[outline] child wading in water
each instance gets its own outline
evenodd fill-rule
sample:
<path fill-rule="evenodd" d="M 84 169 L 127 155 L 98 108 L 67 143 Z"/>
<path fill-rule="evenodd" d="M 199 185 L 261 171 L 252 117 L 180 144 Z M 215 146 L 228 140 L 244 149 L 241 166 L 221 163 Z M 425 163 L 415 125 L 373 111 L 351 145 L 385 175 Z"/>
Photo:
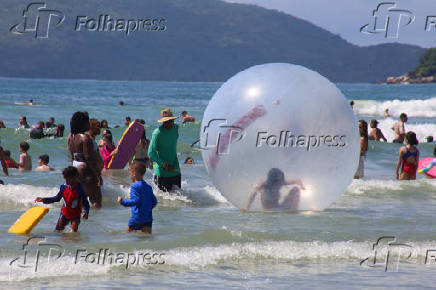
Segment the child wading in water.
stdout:
<path fill-rule="evenodd" d="M 32 170 L 32 165 L 31 156 L 26 152 L 28 151 L 30 147 L 28 143 L 23 141 L 22 143 L 21 141 L 19 148 L 21 153 L 20 155 L 20 159 L 18 164 L 20 173 L 21 172 L 24 171 L 28 171 Z"/>
<path fill-rule="evenodd" d="M 396 179 L 405 180 L 416 180 L 416 174 L 418 166 L 419 156 L 419 150 L 415 147 L 418 145 L 418 141 L 414 132 L 408 131 L 405 137 L 407 145 L 400 148 L 399 152 L 399 156 L 396 168 Z M 401 174 L 398 173 L 401 166 Z"/>
<path fill-rule="evenodd" d="M 55 230 L 59 232 L 64 230 L 65 226 L 71 222 L 73 232 L 77 232 L 81 217 L 87 220 L 90 206 L 86 195 L 79 181 L 79 173 L 76 167 L 70 166 L 63 170 L 63 175 L 67 184 L 62 185 L 57 195 L 53 197 L 45 198 L 37 197 L 34 202 L 42 202 L 45 204 L 50 204 L 55 202 L 59 202 L 63 197 L 64 203 L 62 207 L 60 216 L 57 223 Z M 84 207 L 84 211 L 82 213 L 82 206 Z"/>
<path fill-rule="evenodd" d="M 300 197 L 300 188 L 305 189 L 304 185 L 300 179 L 286 180 L 285 179 L 283 171 L 277 168 L 271 168 L 268 173 L 267 180 L 257 186 L 250 196 L 246 206 L 242 211 L 246 211 L 250 209 L 252 203 L 259 192 L 261 193 L 261 203 L 264 210 L 297 210 L 298 208 Z M 287 185 L 297 185 L 300 187 L 294 187 L 290 190 L 288 195 L 284 199 L 281 203 L 279 202 L 280 198 L 280 188 Z"/>
<path fill-rule="evenodd" d="M 146 171 L 146 166 L 141 162 L 135 162 L 129 166 L 129 172 L 131 179 L 134 183 L 131 187 L 130 192 L 130 199 L 124 200 L 120 195 L 117 199 L 118 203 L 126 207 L 131 207 L 131 216 L 126 232 L 135 232 L 140 229 L 143 232 L 151 234 L 152 232 L 152 225 L 153 219 L 152 214 L 152 210 L 157 204 L 157 200 L 153 192 L 153 188 L 142 179 Z"/>
<path fill-rule="evenodd" d="M 108 168 L 109 163 L 113 156 L 114 155 L 118 153 L 118 149 L 115 146 L 113 142 L 112 135 L 107 134 L 109 135 L 103 135 L 103 146 L 100 150 L 101 157 L 103 158 L 104 166 L 105 169 L 109 169 Z"/>

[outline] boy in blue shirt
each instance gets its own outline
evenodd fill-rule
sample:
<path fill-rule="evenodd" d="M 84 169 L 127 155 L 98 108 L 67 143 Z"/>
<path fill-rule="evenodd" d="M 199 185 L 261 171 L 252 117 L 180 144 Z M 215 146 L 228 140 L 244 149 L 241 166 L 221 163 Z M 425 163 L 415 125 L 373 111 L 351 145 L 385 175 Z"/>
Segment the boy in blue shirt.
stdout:
<path fill-rule="evenodd" d="M 118 196 L 117 202 L 126 207 L 131 207 L 131 216 L 126 232 L 135 232 L 140 229 L 143 232 L 151 234 L 152 232 L 152 223 L 153 219 L 152 214 L 152 210 L 157 204 L 157 200 L 153 192 L 153 188 L 142 179 L 146 171 L 146 167 L 144 163 L 140 162 L 134 162 L 129 168 L 129 172 L 131 179 L 134 183 L 131 187 L 130 194 L 130 199 L 126 200 L 119 196 Z"/>

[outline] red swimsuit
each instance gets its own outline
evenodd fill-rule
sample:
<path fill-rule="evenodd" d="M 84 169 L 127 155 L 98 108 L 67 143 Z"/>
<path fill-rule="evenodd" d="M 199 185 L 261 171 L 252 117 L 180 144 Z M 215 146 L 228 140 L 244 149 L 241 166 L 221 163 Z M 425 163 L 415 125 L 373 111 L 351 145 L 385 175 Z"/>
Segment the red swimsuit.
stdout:
<path fill-rule="evenodd" d="M 412 152 L 406 147 L 407 152 L 403 155 L 402 172 L 412 176 L 416 175 L 417 167 L 417 166 L 416 162 L 410 163 L 408 163 L 407 159 L 411 156 L 413 156 L 415 159 L 416 160 L 418 152 L 419 151 Z"/>

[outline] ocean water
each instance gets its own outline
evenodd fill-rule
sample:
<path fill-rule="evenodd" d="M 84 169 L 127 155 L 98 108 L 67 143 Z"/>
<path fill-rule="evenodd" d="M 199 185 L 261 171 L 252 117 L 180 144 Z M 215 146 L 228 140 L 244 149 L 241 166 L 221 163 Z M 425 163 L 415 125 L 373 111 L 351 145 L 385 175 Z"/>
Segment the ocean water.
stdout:
<path fill-rule="evenodd" d="M 431 287 L 436 273 L 436 182 L 420 177 L 415 181 L 395 181 L 395 166 L 399 144 L 370 142 L 366 162 L 364 179 L 353 181 L 341 198 L 327 209 L 319 212 L 280 213 L 242 212 L 228 203 L 212 184 L 202 163 L 199 149 L 190 145 L 198 139 L 202 113 L 220 83 L 112 82 L 85 80 L 39 80 L 2 78 L 0 82 L 0 117 L 9 129 L 0 129 L 0 145 L 12 151 L 12 157 L 19 158 L 18 143 L 24 140 L 29 142 L 35 168 L 38 156 L 45 153 L 50 155 L 50 165 L 57 170 L 49 173 L 30 172 L 21 174 L 11 169 L 9 177 L 0 177 L 7 184 L 0 187 L 0 288 L 54 287 L 115 288 L 145 287 L 156 288 L 267 288 L 364 288 L 369 287 L 422 288 Z M 156 125 L 160 110 L 169 106 L 177 115 L 184 109 L 197 118 L 197 123 L 181 125 L 178 151 L 181 164 L 188 155 L 194 158 L 194 166 L 181 165 L 182 191 L 166 194 L 155 189 L 160 204 L 154 211 L 153 236 L 124 233 L 131 211 L 116 204 L 117 195 L 128 196 L 130 182 L 126 169 L 105 175 L 102 210 L 91 210 L 89 219 L 81 223 L 78 234 L 69 230 L 61 234 L 53 232 L 62 203 L 49 205 L 50 210 L 28 237 L 7 234 L 8 227 L 27 209 L 33 206 L 34 197 L 55 195 L 62 182 L 61 169 L 70 164 L 66 147 L 66 137 L 57 139 L 29 140 L 27 129 L 15 130 L 20 115 L 26 115 L 30 124 L 53 117 L 68 128 L 70 116 L 77 110 L 88 111 L 91 117 L 108 120 L 110 126 L 122 125 L 111 130 L 118 141 L 125 128 L 122 124 L 125 116 L 145 119 L 148 138 Z M 436 85 L 407 85 L 337 84 L 347 98 L 355 100 L 355 111 L 359 119 L 379 119 L 380 127 L 390 142 L 394 138 L 390 128 L 402 111 L 410 116 L 406 129 L 415 131 L 420 141 L 421 156 L 431 156 L 435 144 L 424 144 L 424 138 L 429 135 L 436 136 Z M 119 255 L 119 261 L 102 257 L 105 252 Z M 393 117 L 384 119 L 383 112 L 388 107 Z M 31 97 L 36 106 L 23 106 Z M 145 178 L 151 184 L 152 173 L 147 171 Z M 127 104 L 123 107 L 118 105 L 121 100 Z"/>

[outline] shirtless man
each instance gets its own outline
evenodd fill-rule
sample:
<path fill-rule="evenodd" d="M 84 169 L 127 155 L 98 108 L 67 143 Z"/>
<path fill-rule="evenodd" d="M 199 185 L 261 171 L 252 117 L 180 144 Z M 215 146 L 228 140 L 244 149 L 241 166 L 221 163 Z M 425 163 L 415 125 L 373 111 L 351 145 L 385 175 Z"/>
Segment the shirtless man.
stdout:
<path fill-rule="evenodd" d="M 99 180 L 100 173 L 98 165 L 98 160 L 96 159 L 93 141 L 90 137 L 88 133 L 90 129 L 90 122 L 88 112 L 77 112 L 73 114 L 70 122 L 71 128 L 71 133 L 68 139 L 68 148 L 73 159 L 73 166 L 79 170 L 80 178 L 80 182 L 83 186 L 88 197 L 94 208 L 101 208 L 101 199 L 102 199 L 100 187 L 100 178 Z"/>
<path fill-rule="evenodd" d="M 404 125 L 408 120 L 407 114 L 403 113 L 400 116 L 400 121 L 396 122 L 391 129 L 395 132 L 395 136 L 393 142 L 394 143 L 403 143 L 405 138 L 405 129 Z"/>
<path fill-rule="evenodd" d="M 49 156 L 45 154 L 40 156 L 39 157 L 38 162 L 39 166 L 34 170 L 37 171 L 53 171 L 54 169 L 49 166 L 48 167 L 49 160 Z"/>
<path fill-rule="evenodd" d="M 20 172 L 33 170 L 32 169 L 32 165 L 31 156 L 26 152 L 28 151 L 30 147 L 28 143 L 24 141 L 20 143 L 20 147 L 19 148 L 21 153 L 20 155 L 20 159 L 18 164 Z"/>
<path fill-rule="evenodd" d="M 188 111 L 184 111 L 181 113 L 182 117 L 182 124 L 185 123 L 190 122 L 194 122 L 197 120 L 192 116 L 191 116 L 186 112 Z"/>

